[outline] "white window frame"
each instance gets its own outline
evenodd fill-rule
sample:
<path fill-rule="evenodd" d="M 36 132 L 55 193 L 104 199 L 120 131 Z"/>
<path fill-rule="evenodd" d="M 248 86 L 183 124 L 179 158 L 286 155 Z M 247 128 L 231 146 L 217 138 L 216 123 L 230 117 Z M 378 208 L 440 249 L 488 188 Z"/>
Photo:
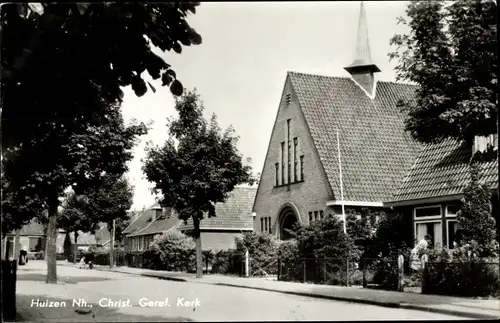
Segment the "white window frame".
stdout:
<path fill-rule="evenodd" d="M 451 206 L 456 206 L 452 204 L 447 204 L 445 208 L 445 217 L 448 218 L 456 218 L 457 216 L 456 212 L 455 214 L 449 214 L 448 211 L 448 207 Z"/>
<path fill-rule="evenodd" d="M 417 238 L 417 234 L 416 230 L 417 224 L 430 223 L 435 223 L 439 222 L 441 225 L 441 229 L 442 231 L 443 222 L 441 218 L 435 218 L 433 219 L 427 219 L 419 221 L 414 221 L 414 228 L 413 235 L 416 240 Z M 436 245 L 435 236 L 431 238 L 435 239 L 434 240 L 434 245 Z M 443 241 L 440 241 L 440 245 L 443 246 Z M 417 242 L 418 244 L 418 241 Z"/>
<path fill-rule="evenodd" d="M 436 219 L 442 219 L 442 205 L 438 204 L 439 205 L 434 205 L 418 207 L 415 207 L 413 211 L 413 217 L 415 221 L 427 220 Z M 427 209 L 430 208 L 439 208 L 440 212 L 439 215 L 429 216 L 422 217 L 418 217 L 416 216 L 417 210 L 423 209 Z"/>
<path fill-rule="evenodd" d="M 446 219 L 446 237 L 447 247 L 450 248 L 450 244 L 449 227 L 449 223 L 452 222 L 458 223 L 458 220 L 455 218 L 449 218 L 451 219 Z"/>

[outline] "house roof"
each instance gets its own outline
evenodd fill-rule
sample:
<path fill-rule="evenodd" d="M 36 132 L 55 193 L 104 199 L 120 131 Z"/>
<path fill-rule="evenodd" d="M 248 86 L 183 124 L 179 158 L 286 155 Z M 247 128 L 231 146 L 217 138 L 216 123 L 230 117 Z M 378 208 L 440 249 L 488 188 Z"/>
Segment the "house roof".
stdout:
<path fill-rule="evenodd" d="M 252 209 L 257 189 L 253 187 L 236 187 L 231 193 L 225 203 L 217 203 L 215 206 L 216 217 L 209 217 L 205 215 L 205 217 L 200 223 L 200 229 L 210 229 L 237 230 L 253 230 L 253 222 Z M 179 228 L 180 231 L 193 229 L 192 219 L 189 219 L 186 224 L 182 223 Z"/>
<path fill-rule="evenodd" d="M 409 84 L 379 81 L 376 85 L 375 95 L 372 100 L 351 78 L 326 76 L 289 72 L 288 77 L 296 94 L 297 98 L 334 195 L 335 199 L 341 200 L 336 130 L 338 129 L 340 145 L 344 201 L 382 202 L 391 198 L 398 188 L 407 171 L 414 161 L 420 147 L 404 130 L 404 115 L 397 106 L 398 99 L 410 99 L 414 97 L 416 86 Z"/>
<path fill-rule="evenodd" d="M 169 230 L 175 227 L 178 227 L 182 221 L 178 219 L 178 216 L 173 215 L 168 218 L 164 219 L 156 220 L 151 222 L 142 229 L 137 231 L 130 235 L 130 237 L 148 235 L 156 234 L 160 234 Z"/>
<path fill-rule="evenodd" d="M 20 230 L 20 235 L 23 236 L 44 236 L 44 226 L 35 219 L 33 219 L 27 224 L 23 226 Z M 15 235 L 15 231 L 14 230 L 11 234 Z"/>
<path fill-rule="evenodd" d="M 95 235 L 94 235 L 90 233 L 85 233 L 81 231 L 78 231 L 77 244 L 80 245 L 97 245 L 98 240 L 97 242 Z M 70 240 L 73 245 L 74 242 L 74 232 L 70 232 L 69 234 Z"/>
<path fill-rule="evenodd" d="M 421 151 L 399 189 L 391 200 L 391 202 L 405 201 L 451 195 L 461 194 L 470 180 L 469 166 L 469 162 L 472 156 L 472 147 L 463 142 L 459 142 L 452 139 L 448 139 L 438 144 L 430 144 L 424 147 Z M 498 160 L 480 163 L 480 182 L 486 184 L 492 189 L 498 189 Z"/>
<path fill-rule="evenodd" d="M 100 244 L 104 244 L 110 241 L 111 237 L 111 235 L 107 227 L 107 224 L 103 223 L 100 225 L 100 229 L 95 232 L 95 237 L 96 241 Z"/>
<path fill-rule="evenodd" d="M 155 214 L 156 210 L 159 206 L 159 204 L 155 203 L 137 216 L 137 218 L 131 222 L 123 232 L 126 236 L 144 228 L 152 218 Z"/>

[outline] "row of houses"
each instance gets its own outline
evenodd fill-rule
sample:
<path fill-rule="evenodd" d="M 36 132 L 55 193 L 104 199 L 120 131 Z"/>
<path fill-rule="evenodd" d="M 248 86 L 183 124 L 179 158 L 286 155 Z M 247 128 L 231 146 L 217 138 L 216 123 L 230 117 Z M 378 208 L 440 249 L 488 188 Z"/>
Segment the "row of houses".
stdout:
<path fill-rule="evenodd" d="M 47 237 L 45 227 L 34 218 L 30 223 L 22 227 L 19 231 L 19 240 L 16 247 L 16 232 L 12 232 L 6 235 L 2 240 L 2 249 L 8 253 L 2 252 L 2 259 L 14 257 L 15 250 L 19 250 L 24 247 L 27 249 L 29 256 L 35 258 L 38 253 L 46 250 Z M 59 228 L 56 240 L 56 253 L 68 255 L 75 247 L 79 250 L 86 251 L 91 247 L 96 248 L 109 248 L 110 240 L 110 233 L 105 223 L 100 223 L 97 232 L 93 233 L 78 231 L 77 242 L 75 245 L 74 232 L 68 232 Z"/>
<path fill-rule="evenodd" d="M 281 239 L 289 239 L 286 228 L 293 230 L 295 223 L 308 224 L 331 213 L 340 215 L 343 207 L 356 210 L 364 208 L 401 214 L 408 218 L 414 239 L 420 239 L 428 233 L 433 237 L 435 245 L 452 247 L 453 238 L 457 228 L 456 216 L 465 187 L 469 181 L 469 162 L 475 153 L 488 147 L 498 150 L 498 135 L 474 138 L 474 142 L 460 142 L 450 139 L 438 144 L 420 145 L 404 129 L 405 114 L 397 107 L 401 99 L 410 100 L 414 98 L 417 87 L 411 84 L 377 81 L 375 75 L 380 69 L 371 59 L 365 10 L 361 5 L 354 61 L 344 69 L 350 76 L 338 77 L 288 72 L 285 80 L 258 187 L 237 187 L 226 203 L 216 204 L 216 217 L 204 219 L 201 223 L 201 234 L 204 249 L 226 249 L 234 247 L 234 238 L 245 232 L 267 232 Z M 193 228 L 192 223 L 180 221 L 173 210 L 154 205 L 135 215 L 125 232 L 125 252 L 145 251 L 155 235 L 174 229 L 190 234 Z M 480 180 L 492 189 L 492 211 L 500 225 L 498 217 L 498 159 L 480 164 Z M 29 247 L 39 245 L 37 236 L 29 236 Z"/>

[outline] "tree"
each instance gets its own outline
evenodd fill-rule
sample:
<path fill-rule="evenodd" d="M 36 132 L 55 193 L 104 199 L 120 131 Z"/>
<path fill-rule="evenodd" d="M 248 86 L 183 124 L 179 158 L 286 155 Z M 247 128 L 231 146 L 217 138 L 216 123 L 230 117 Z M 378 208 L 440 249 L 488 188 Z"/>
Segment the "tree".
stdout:
<path fill-rule="evenodd" d="M 125 126 L 118 106 L 108 106 L 99 126 L 88 126 L 76 132 L 72 126 L 78 122 L 73 119 L 57 119 L 39 120 L 36 129 L 38 133 L 34 136 L 18 145 L 15 149 L 8 150 L 10 157 L 3 160 L 5 174 L 5 178 L 9 183 L 9 189 L 20 197 L 16 201 L 27 200 L 35 196 L 41 201 L 48 211 L 48 226 L 47 231 L 48 239 L 46 252 L 48 264 L 47 283 L 57 283 L 56 264 L 56 246 L 58 209 L 64 192 L 70 186 L 76 194 L 80 195 L 87 190 L 100 184 L 104 175 L 121 176 L 127 169 L 127 162 L 132 159 L 131 151 L 137 137 L 146 133 L 147 129 L 144 124 Z M 31 216 L 35 212 L 29 212 L 26 216 Z"/>
<path fill-rule="evenodd" d="M 202 277 L 203 266 L 202 259 L 202 250 L 200 232 L 200 222 L 206 213 L 210 218 L 215 216 L 215 204 L 224 202 L 236 185 L 244 183 L 254 184 L 250 166 L 243 165 L 241 157 L 236 147 L 237 137 L 234 136 L 234 131 L 231 127 L 222 133 L 214 114 L 208 123 L 203 117 L 203 107 L 199 101 L 199 95 L 194 91 L 189 91 L 176 101 L 175 107 L 179 115 L 178 119 L 170 120 L 168 125 L 170 137 L 162 147 L 148 147 L 143 169 L 147 179 L 154 184 L 152 192 L 156 194 L 162 193 L 161 205 L 173 208 L 178 214 L 179 218 L 185 221 L 192 219 L 194 228 L 193 235 L 196 242 L 196 254 L 197 278 Z"/>
<path fill-rule="evenodd" d="M 63 209 L 57 219 L 58 227 L 64 229 L 67 233 L 74 232 L 74 237 L 73 258 L 73 262 L 76 263 L 77 251 L 78 233 L 79 231 L 86 232 L 90 232 L 94 234 L 98 226 L 98 222 L 86 215 L 85 210 L 88 200 L 85 196 L 78 196 L 73 192 L 69 192 L 66 197 Z"/>
<path fill-rule="evenodd" d="M 492 215 L 491 191 L 486 185 L 481 185 L 479 181 L 479 166 L 476 162 L 471 165 L 471 181 L 465 189 L 461 207 L 457 215 L 457 219 L 459 228 L 457 231 L 457 238 L 460 245 L 477 243 L 479 250 L 479 257 L 489 257 L 499 251 L 496 243 L 496 222 Z"/>
<path fill-rule="evenodd" d="M 121 241 L 122 232 L 125 228 L 124 223 L 129 219 L 127 211 L 130 209 L 133 203 L 133 188 L 124 177 L 120 177 L 105 175 L 102 179 L 102 184 L 98 186 L 93 186 L 83 193 L 88 198 L 88 202 L 84 210 L 86 216 L 92 219 L 95 224 L 102 222 L 106 223 L 109 232 L 112 232 L 113 222 L 115 222 L 115 237 L 112 237 L 113 241 L 117 237 Z M 110 266 L 114 265 L 114 243 L 110 244 Z"/>
<path fill-rule="evenodd" d="M 165 60 L 151 51 L 152 45 L 164 52 L 172 50 L 180 54 L 184 46 L 201 44 L 202 38 L 186 21 L 188 13 L 196 13 L 197 2 L 137 3 L 97 2 L 72 4 L 65 3 L 13 4 L 2 5 L 1 23 L 2 63 L 1 75 L 2 102 L 2 139 L 4 148 L 13 146 L 37 135 L 37 120 L 79 119 L 74 126 L 81 129 L 90 124 L 95 125 L 100 123 L 107 105 L 120 103 L 123 96 L 122 87 L 131 85 L 136 95 L 142 96 L 149 90 L 144 79 L 145 71 L 155 80 L 161 79 L 162 86 L 169 86 L 174 95 L 181 95 L 183 87 L 175 72 Z M 147 83 L 154 93 L 155 88 Z"/>
<path fill-rule="evenodd" d="M 392 59 L 397 59 L 397 79 L 415 82 L 418 86 L 415 100 L 399 102 L 402 109 L 409 114 L 405 122 L 406 129 L 418 141 L 424 143 L 437 143 L 449 138 L 471 142 L 476 135 L 485 136 L 496 133 L 498 112 L 497 95 L 498 46 L 497 41 L 497 9 L 496 2 L 489 0 L 459 0 L 448 3 L 444 1 L 422 1 L 411 1 L 406 11 L 409 20 L 398 19 L 411 30 L 408 34 L 396 35 L 391 39 L 391 44 L 397 46 L 397 51 L 389 54 Z"/>
<path fill-rule="evenodd" d="M 376 218 L 381 215 L 376 212 L 371 212 L 368 208 L 363 208 L 358 216 L 354 210 L 347 210 L 346 218 L 347 224 L 347 233 L 349 238 L 353 240 L 354 244 L 360 252 L 360 255 L 364 255 L 368 250 L 368 248 L 376 232 Z"/>

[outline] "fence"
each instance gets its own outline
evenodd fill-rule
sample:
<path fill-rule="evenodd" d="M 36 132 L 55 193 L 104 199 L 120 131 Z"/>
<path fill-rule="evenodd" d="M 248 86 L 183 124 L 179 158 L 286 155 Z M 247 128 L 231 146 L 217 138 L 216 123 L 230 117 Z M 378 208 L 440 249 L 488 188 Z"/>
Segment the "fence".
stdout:
<path fill-rule="evenodd" d="M 17 261 L 2 260 L 2 287 L 1 289 L 3 318 L 7 320 L 11 320 L 15 319 L 16 315 L 16 292 L 17 270 Z"/>
<path fill-rule="evenodd" d="M 93 263 L 97 265 L 109 266 L 110 264 L 110 255 L 109 251 L 104 253 L 95 253 Z M 114 262 L 115 266 L 125 266 L 126 262 L 126 257 L 123 251 L 118 250 L 114 250 Z"/>
<path fill-rule="evenodd" d="M 385 258 L 380 259 L 370 258 L 364 258 L 359 262 L 348 261 L 344 258 L 308 258 L 290 259 L 286 260 L 280 259 L 278 266 L 278 280 L 287 281 L 296 281 L 321 284 L 334 285 L 345 285 L 343 286 L 356 285 L 366 287 L 376 287 L 393 290 L 403 290 L 403 266 L 404 262 L 402 256 L 397 259 Z"/>
<path fill-rule="evenodd" d="M 391 257 L 369 258 L 363 258 L 360 263 L 360 267 L 362 274 L 363 287 L 368 288 L 378 288 L 382 289 L 403 291 L 405 273 L 409 273 L 408 263 L 402 255 L 397 258 Z"/>
<path fill-rule="evenodd" d="M 460 262 L 426 262 L 423 272 L 422 283 L 422 294 L 430 294 L 460 296 L 468 297 L 481 296 L 498 295 L 500 292 L 499 272 L 500 266 L 498 262 L 486 262 L 480 261 Z"/>
<path fill-rule="evenodd" d="M 278 270 L 278 280 L 287 281 L 295 281 L 336 285 L 347 285 L 349 280 L 351 282 L 355 275 L 359 273 L 357 265 L 340 258 L 300 258 L 289 260 L 279 259 Z"/>

